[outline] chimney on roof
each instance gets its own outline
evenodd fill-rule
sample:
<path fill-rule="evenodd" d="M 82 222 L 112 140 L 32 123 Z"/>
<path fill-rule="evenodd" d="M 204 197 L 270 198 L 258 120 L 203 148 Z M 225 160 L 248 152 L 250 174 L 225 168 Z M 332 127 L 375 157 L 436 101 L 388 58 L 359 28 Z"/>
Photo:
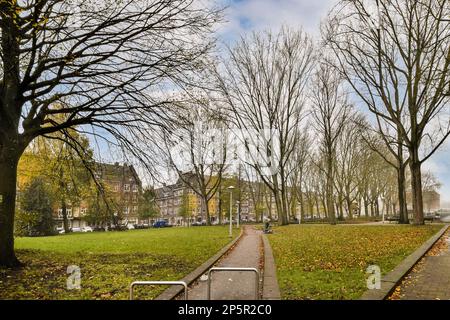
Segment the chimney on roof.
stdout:
<path fill-rule="evenodd" d="M 119 166 L 119 162 L 115 162 L 114 164 L 115 166 Z"/>

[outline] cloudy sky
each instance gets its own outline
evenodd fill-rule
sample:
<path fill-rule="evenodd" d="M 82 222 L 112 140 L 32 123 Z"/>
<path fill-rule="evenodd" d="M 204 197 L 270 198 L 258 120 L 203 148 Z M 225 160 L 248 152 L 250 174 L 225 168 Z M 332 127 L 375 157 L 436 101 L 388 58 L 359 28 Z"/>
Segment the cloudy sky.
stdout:
<path fill-rule="evenodd" d="M 336 0 L 222 0 L 223 3 L 228 6 L 226 13 L 226 21 L 220 29 L 220 36 L 223 41 L 228 44 L 232 44 L 241 35 L 255 30 L 276 29 L 283 25 L 288 25 L 294 27 L 298 27 L 302 26 L 304 30 L 318 37 L 320 21 L 326 16 L 328 11 L 336 2 Z M 440 191 L 441 195 L 441 202 L 450 202 L 450 140 L 445 145 L 425 163 L 423 167 L 424 171 L 429 170 L 436 174 L 443 185 Z"/>

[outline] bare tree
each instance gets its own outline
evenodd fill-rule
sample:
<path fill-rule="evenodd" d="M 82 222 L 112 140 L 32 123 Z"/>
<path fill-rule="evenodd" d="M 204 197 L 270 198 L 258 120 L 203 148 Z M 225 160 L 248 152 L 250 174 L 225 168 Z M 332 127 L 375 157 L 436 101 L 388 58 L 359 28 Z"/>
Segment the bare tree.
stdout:
<path fill-rule="evenodd" d="M 442 185 L 442 184 L 434 174 L 430 171 L 427 171 L 422 174 L 423 186 L 423 190 L 426 191 L 436 191 L 443 186 Z"/>
<path fill-rule="evenodd" d="M 362 116 L 355 114 L 353 117 L 348 119 L 342 131 L 342 134 L 338 137 L 336 151 L 336 159 L 335 163 L 336 167 L 336 176 L 335 181 L 336 189 L 340 190 L 339 194 L 341 199 L 339 204 L 341 217 L 343 217 L 342 201 L 345 203 L 348 218 L 353 218 L 352 206 L 357 199 L 358 179 L 358 168 L 361 164 L 360 157 L 365 146 L 361 138 L 361 132 L 363 128 L 361 127 L 360 123 Z"/>
<path fill-rule="evenodd" d="M 204 217 L 208 226 L 211 224 L 211 215 L 209 205 L 211 199 L 216 195 L 222 180 L 222 175 L 226 167 L 227 153 L 227 141 L 223 116 L 220 111 L 212 108 L 208 99 L 197 99 L 178 111 L 177 130 L 173 131 L 163 131 L 161 142 L 165 147 L 163 151 L 172 169 L 176 170 L 179 178 L 185 184 L 201 198 L 201 212 L 206 214 Z M 192 105 L 197 102 L 197 106 Z"/>
<path fill-rule="evenodd" d="M 346 123 L 346 118 L 349 116 L 351 109 L 347 96 L 343 88 L 343 81 L 339 74 L 329 63 L 322 61 L 319 65 L 315 73 L 312 84 L 311 95 L 313 126 L 320 140 L 320 144 L 319 148 L 322 156 L 323 164 L 319 166 L 323 171 L 326 177 L 325 195 L 326 201 L 326 209 L 331 224 L 336 224 L 336 218 L 334 204 L 334 189 L 336 150 L 338 139 L 342 133 Z"/>
<path fill-rule="evenodd" d="M 307 174 L 308 159 L 310 155 L 312 142 L 310 137 L 308 133 L 308 128 L 304 127 L 302 133 L 300 133 L 297 141 L 295 150 L 291 157 L 289 162 L 291 170 L 290 177 L 290 182 L 291 192 L 294 199 L 298 202 L 300 206 L 300 210 L 301 220 L 303 220 L 305 216 L 306 208 L 306 202 L 305 191 L 304 187 Z"/>
<path fill-rule="evenodd" d="M 145 160 L 146 156 L 136 146 L 134 139 L 146 140 L 151 138 L 152 128 L 166 122 L 164 108 L 166 100 L 160 93 L 160 89 L 189 81 L 188 74 L 195 71 L 205 53 L 211 48 L 213 40 L 210 36 L 211 29 L 221 14 L 220 10 L 201 6 L 191 0 L 112 1 L 98 2 L 79 0 L 75 7 L 71 1 L 55 0 L 44 0 L 10 1 L 0 0 L 0 177 L 0 266 L 15 266 L 19 264 L 14 253 L 13 229 L 16 192 L 17 162 L 27 146 L 35 137 L 45 135 L 71 127 L 80 126 L 79 130 L 112 141 L 129 151 L 130 155 Z"/>
<path fill-rule="evenodd" d="M 254 134 L 249 134 L 242 143 L 252 159 L 247 163 L 253 166 L 272 193 L 274 198 L 277 210 L 279 223 L 283 225 L 288 223 L 289 210 L 288 199 L 288 178 L 287 165 L 289 158 L 295 150 L 295 145 L 305 99 L 305 90 L 311 69 L 314 56 L 312 41 L 304 32 L 291 30 L 284 28 L 276 34 L 270 32 L 255 33 L 249 38 L 244 38 L 233 48 L 229 50 L 229 56 L 217 73 L 218 77 L 218 90 L 223 100 L 230 112 L 230 121 L 237 129 L 254 131 Z"/>
<path fill-rule="evenodd" d="M 396 170 L 397 176 L 397 199 L 399 206 L 399 223 L 404 224 L 409 224 L 408 212 L 407 212 L 406 189 L 407 189 L 406 172 L 410 158 L 406 157 L 407 151 L 403 145 L 402 140 L 401 133 L 397 126 L 392 130 L 389 126 L 383 125 L 381 121 L 378 121 L 377 130 L 374 130 L 370 124 L 366 122 L 363 125 L 366 130 L 361 132 L 361 136 L 369 148 L 383 158 L 386 163 Z M 394 131 L 394 136 L 389 132 Z"/>
<path fill-rule="evenodd" d="M 450 24 L 446 19 L 450 14 L 450 2 L 435 0 L 376 0 L 377 10 L 369 10 L 363 0 L 343 0 L 331 13 L 328 25 L 327 39 L 329 46 L 334 52 L 342 73 L 358 96 L 375 116 L 380 128 L 390 127 L 398 132 L 396 143 L 398 148 L 407 147 L 410 159 L 409 164 L 412 175 L 411 181 L 413 198 L 414 220 L 415 224 L 424 224 L 423 213 L 421 166 L 444 142 L 450 133 L 450 124 L 449 115 L 445 111 L 449 103 L 450 79 Z"/>

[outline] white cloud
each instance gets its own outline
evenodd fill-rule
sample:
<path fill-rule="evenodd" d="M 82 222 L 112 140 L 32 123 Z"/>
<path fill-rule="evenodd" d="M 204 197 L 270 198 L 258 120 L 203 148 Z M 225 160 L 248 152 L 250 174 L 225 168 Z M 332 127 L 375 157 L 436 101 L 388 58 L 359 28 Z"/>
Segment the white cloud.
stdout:
<path fill-rule="evenodd" d="M 231 43 L 239 38 L 239 36 L 254 31 L 272 29 L 277 29 L 284 25 L 296 28 L 301 26 L 309 33 L 315 36 L 319 35 L 319 28 L 321 20 L 325 18 L 327 13 L 338 0 L 222 0 L 222 3 L 228 6 L 225 17 L 226 21 L 219 30 L 219 34 L 222 40 L 227 43 Z M 442 187 L 440 191 L 442 201 L 450 201 L 450 138 L 430 159 L 423 164 L 423 172 L 429 170 L 437 176 L 442 183 Z"/>
<path fill-rule="evenodd" d="M 223 3 L 229 6 L 226 12 L 226 21 L 220 30 L 220 34 L 225 41 L 232 41 L 241 35 L 256 30 L 277 29 L 283 25 L 294 27 L 298 27 L 302 26 L 307 32 L 318 35 L 319 31 L 320 22 L 336 2 L 336 0 L 318 0 L 314 1 L 308 0 L 228 0 Z"/>

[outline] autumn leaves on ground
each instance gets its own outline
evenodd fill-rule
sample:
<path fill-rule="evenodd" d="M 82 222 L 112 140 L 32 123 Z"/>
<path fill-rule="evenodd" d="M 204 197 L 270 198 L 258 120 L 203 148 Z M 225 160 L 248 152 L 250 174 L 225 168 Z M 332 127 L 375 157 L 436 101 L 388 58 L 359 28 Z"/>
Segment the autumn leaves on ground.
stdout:
<path fill-rule="evenodd" d="M 414 226 L 389 225 L 383 226 L 357 226 L 353 225 L 331 226 L 319 226 L 307 225 L 302 227 L 296 226 L 291 226 L 275 228 L 274 234 L 269 236 L 274 253 L 282 299 L 358 299 L 367 288 L 366 283 L 366 270 L 369 265 L 378 265 L 381 269 L 382 274 L 389 272 L 443 226 L 438 225 Z"/>
<path fill-rule="evenodd" d="M 26 264 L 22 270 L 0 270 L 0 299 L 126 299 L 128 295 L 128 285 L 135 280 L 179 280 L 213 255 L 229 241 L 226 227 L 191 227 L 100 233 L 76 234 L 35 238 L 18 238 L 16 244 L 18 256 Z M 418 227 L 406 226 L 366 226 L 293 225 L 274 228 L 274 234 L 269 236 L 275 257 L 279 282 L 283 299 L 356 299 L 366 290 L 365 271 L 370 264 L 379 265 L 383 273 L 387 273 L 439 229 L 439 225 Z M 81 269 L 81 290 L 68 290 L 66 286 L 68 265 L 78 265 Z M 163 288 L 139 289 L 136 298 L 153 299 Z"/>
<path fill-rule="evenodd" d="M 209 227 L 175 228 L 136 230 L 120 232 L 97 232 L 34 238 L 16 238 L 17 257 L 25 263 L 25 267 L 17 271 L 0 269 L 0 299 L 127 299 L 129 286 L 132 281 L 141 280 L 178 280 L 196 268 L 230 241 L 227 227 L 217 226 Z M 81 290 L 67 290 L 67 269 L 68 265 L 78 265 L 81 271 Z M 158 287 L 136 289 L 136 299 L 153 299 L 165 288 Z M 234 235 L 238 235 L 237 228 Z"/>

